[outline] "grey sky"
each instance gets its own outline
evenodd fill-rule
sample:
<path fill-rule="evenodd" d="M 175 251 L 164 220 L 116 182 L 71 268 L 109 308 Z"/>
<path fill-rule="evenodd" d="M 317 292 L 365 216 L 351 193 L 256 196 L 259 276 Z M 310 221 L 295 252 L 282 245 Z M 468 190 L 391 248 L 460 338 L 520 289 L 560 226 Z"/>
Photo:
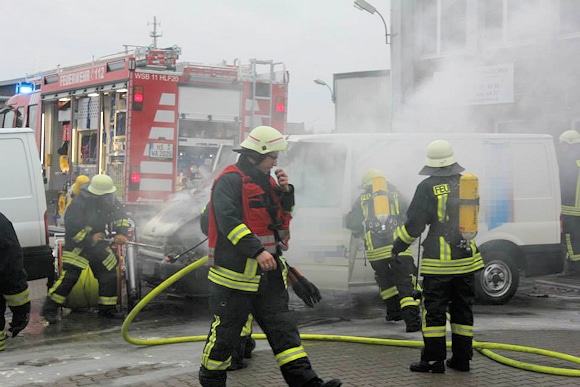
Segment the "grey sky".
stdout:
<path fill-rule="evenodd" d="M 334 109 L 328 89 L 313 82 L 318 77 L 331 84 L 333 73 L 384 69 L 390 67 L 389 47 L 385 43 L 384 26 L 379 16 L 360 11 L 353 7 L 353 0 L 170 0 L 160 1 L 148 0 L 100 1 L 23 0 L 3 8 L 4 53 L 0 70 L 0 79 L 6 80 L 49 69 L 87 62 L 92 59 L 122 51 L 124 45 L 149 45 L 153 40 L 149 37 L 154 15 L 161 25 L 158 30 L 164 34 L 158 41 L 158 47 L 177 45 L 182 48 L 181 60 L 213 64 L 225 59 L 230 64 L 236 57 L 245 63 L 251 58 L 284 62 L 290 74 L 290 83 L 288 112 L 290 122 L 304 122 L 308 130 L 327 131 L 333 127 Z M 369 0 L 388 21 L 390 0 Z"/>

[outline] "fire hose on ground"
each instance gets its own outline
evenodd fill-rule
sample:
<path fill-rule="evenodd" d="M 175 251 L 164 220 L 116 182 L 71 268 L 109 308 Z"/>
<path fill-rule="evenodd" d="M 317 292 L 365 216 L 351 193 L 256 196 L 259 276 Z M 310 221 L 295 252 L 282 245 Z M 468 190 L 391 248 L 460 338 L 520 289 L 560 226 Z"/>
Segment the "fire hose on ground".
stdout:
<path fill-rule="evenodd" d="M 504 350 L 546 356 L 580 365 L 580 357 L 544 349 L 517 345 L 488 342 L 474 342 L 472 347 L 485 356 L 497 362 L 513 367 L 534 372 L 563 376 L 580 376 L 580 370 L 539 365 L 516 360 L 497 354 L 491 350 Z M 186 275 L 207 263 L 209 257 L 205 256 L 180 270 L 167 279 L 142 298 L 128 314 L 122 325 L 122 335 L 124 340 L 130 344 L 147 346 L 189 342 L 205 341 L 207 336 L 203 335 L 165 338 L 145 339 L 130 337 L 129 332 L 129 326 L 139 312 L 154 298 L 160 294 L 168 287 Z M 423 341 L 377 338 L 370 337 L 323 334 L 301 334 L 302 340 L 312 340 L 355 343 L 404 347 L 414 347 L 419 348 L 423 347 Z M 266 339 L 265 334 L 251 334 L 256 339 Z M 451 342 L 447 342 L 447 347 L 451 347 Z"/>

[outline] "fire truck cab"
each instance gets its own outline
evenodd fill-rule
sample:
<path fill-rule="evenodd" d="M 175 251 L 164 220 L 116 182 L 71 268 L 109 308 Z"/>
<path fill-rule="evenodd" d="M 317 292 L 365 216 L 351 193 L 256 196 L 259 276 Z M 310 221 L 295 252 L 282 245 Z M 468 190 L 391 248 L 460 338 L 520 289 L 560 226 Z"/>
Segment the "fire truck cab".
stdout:
<path fill-rule="evenodd" d="M 35 129 L 46 185 L 47 201 L 57 202 L 78 175 L 110 174 L 117 186 L 117 195 L 134 217 L 151 215 L 178 190 L 194 186 L 212 171 L 223 149 L 230 149 L 241 142 L 252 128 L 259 125 L 269 125 L 285 132 L 288 76 L 283 63 L 252 59 L 245 65 L 236 60 L 231 64 L 222 63 L 214 65 L 178 61 L 182 49 L 175 46 L 166 48 L 139 47 L 134 50 L 81 65 L 65 67 L 46 72 L 40 77 L 36 91 L 26 95 L 19 94 L 11 98 L 4 108 L 4 120 L 20 118 L 9 126 L 28 126 Z"/>

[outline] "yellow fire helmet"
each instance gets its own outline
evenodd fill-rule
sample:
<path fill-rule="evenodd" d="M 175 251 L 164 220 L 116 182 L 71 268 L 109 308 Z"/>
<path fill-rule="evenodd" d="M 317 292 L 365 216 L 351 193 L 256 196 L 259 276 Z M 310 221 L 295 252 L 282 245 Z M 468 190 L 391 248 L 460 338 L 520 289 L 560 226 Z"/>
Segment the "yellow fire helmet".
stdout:
<path fill-rule="evenodd" d="M 369 187 L 371 185 L 373 178 L 380 177 L 384 177 L 384 175 L 381 170 L 377 169 L 369 169 L 364 173 L 362 178 L 361 181 L 361 188 L 365 189 Z"/>
<path fill-rule="evenodd" d="M 263 155 L 273 152 L 284 151 L 287 147 L 287 142 L 282 134 L 277 130 L 269 126 L 258 126 L 251 131 L 246 139 L 240 144 L 241 148 L 251 150 Z"/>
<path fill-rule="evenodd" d="M 116 188 L 112 179 L 109 175 L 100 174 L 99 175 L 95 175 L 92 179 L 88 189 L 92 194 L 99 196 L 115 192 Z"/>
<path fill-rule="evenodd" d="M 571 144 L 580 143 L 580 134 L 578 131 L 574 130 L 566 130 L 560 135 L 559 139 L 560 143 L 564 143 Z"/>

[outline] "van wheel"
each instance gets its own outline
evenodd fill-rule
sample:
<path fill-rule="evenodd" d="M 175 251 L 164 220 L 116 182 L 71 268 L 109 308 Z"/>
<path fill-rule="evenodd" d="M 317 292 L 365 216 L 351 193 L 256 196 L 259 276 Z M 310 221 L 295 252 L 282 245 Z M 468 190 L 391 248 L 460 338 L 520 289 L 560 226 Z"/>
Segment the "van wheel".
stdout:
<path fill-rule="evenodd" d="M 484 269 L 476 273 L 475 280 L 475 291 L 477 301 L 482 304 L 505 304 L 514 296 L 519 284 L 519 272 L 517 267 L 512 261 L 510 256 L 503 252 L 495 250 L 496 251 L 488 251 L 483 254 L 485 263 Z"/>

